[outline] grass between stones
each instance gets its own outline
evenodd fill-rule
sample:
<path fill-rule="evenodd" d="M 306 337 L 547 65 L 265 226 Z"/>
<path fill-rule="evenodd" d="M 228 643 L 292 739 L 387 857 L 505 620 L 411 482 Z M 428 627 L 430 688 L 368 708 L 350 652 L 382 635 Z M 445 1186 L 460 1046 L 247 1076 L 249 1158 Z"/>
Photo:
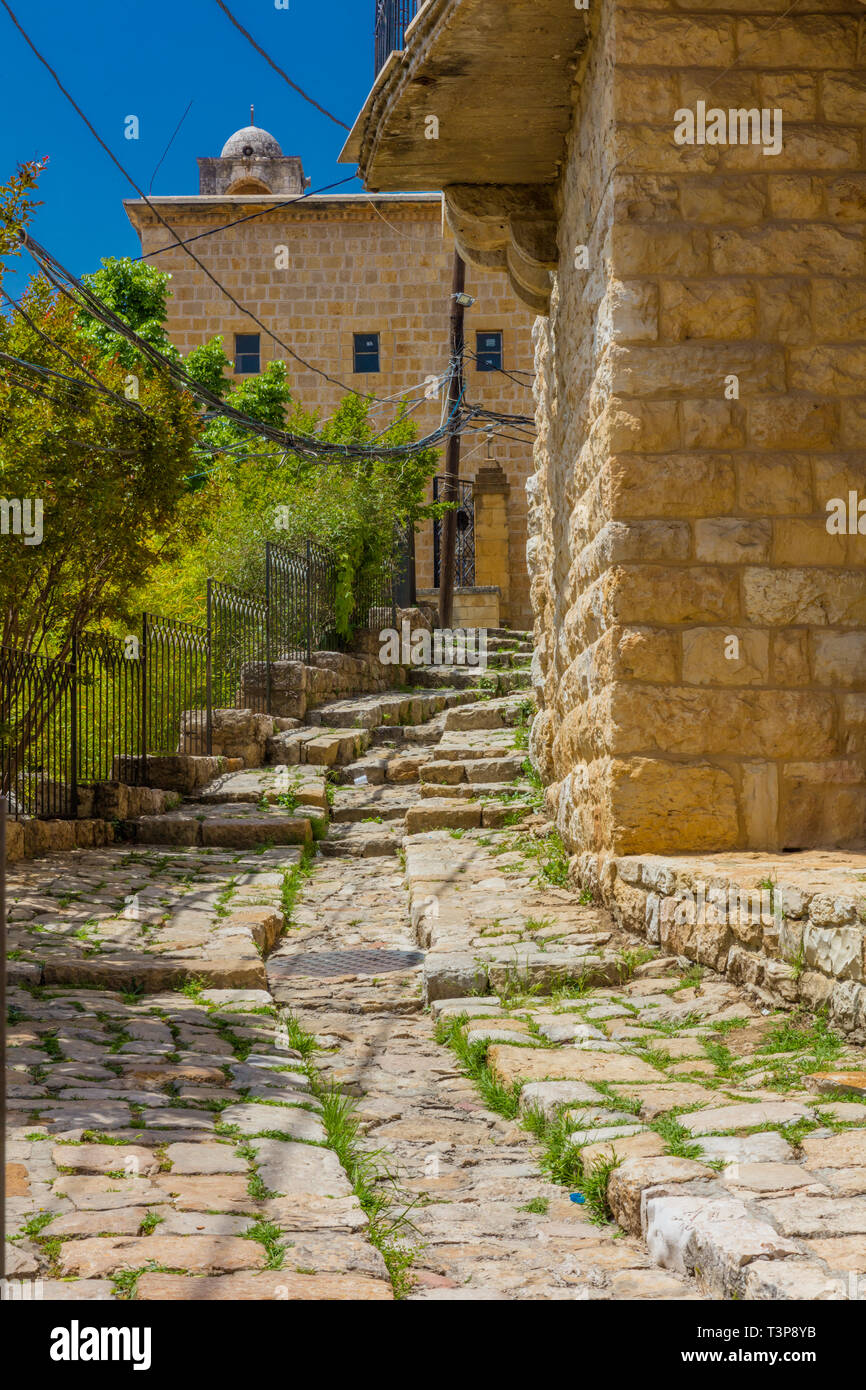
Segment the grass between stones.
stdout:
<path fill-rule="evenodd" d="M 436 1024 L 435 1037 L 437 1043 L 450 1047 L 455 1053 L 466 1075 L 474 1081 L 488 1108 L 507 1119 L 516 1119 L 519 1113 L 519 1101 L 522 1082 L 518 1079 L 509 1087 L 502 1084 L 487 1064 L 488 1043 L 484 1040 L 469 1044 L 463 1031 L 463 1026 L 469 1019 L 465 1013 L 448 1020 L 440 1019 Z"/>
<path fill-rule="evenodd" d="M 309 848 L 305 846 L 298 864 L 292 866 L 284 872 L 281 894 L 281 907 L 284 919 L 283 932 L 290 930 L 296 901 L 304 883 L 310 874 L 313 855 Z"/>
<path fill-rule="evenodd" d="M 391 1281 L 395 1299 L 405 1298 L 413 1287 L 411 1267 L 421 1248 L 420 1242 L 409 1239 L 409 1232 L 415 1230 L 408 1215 L 417 1198 L 401 1207 L 397 1200 L 399 1189 L 397 1176 L 387 1163 L 384 1149 L 367 1149 L 362 1142 L 355 1101 L 337 1085 L 326 1081 L 312 1059 L 319 1047 L 315 1036 L 306 1031 L 289 1010 L 280 1013 L 292 1046 L 302 1053 L 313 1096 L 321 1102 L 322 1109 L 319 1115 L 326 1132 L 325 1145 L 336 1154 L 368 1220 L 367 1238 L 381 1253 Z"/>
<path fill-rule="evenodd" d="M 519 1103 L 523 1082 L 518 1078 L 509 1086 L 503 1086 L 486 1062 L 489 1044 L 483 1040 L 469 1045 L 462 1030 L 469 1017 L 464 1014 L 448 1020 L 438 1020 L 435 1031 L 436 1042 L 451 1047 L 460 1062 L 465 1074 L 474 1081 L 487 1107 L 507 1119 L 520 1119 L 522 1126 L 534 1136 L 543 1148 L 539 1164 L 552 1182 L 573 1189 L 579 1187 L 594 1224 L 605 1225 L 613 1219 L 606 1197 L 609 1175 L 621 1160 L 615 1159 L 597 1159 L 589 1165 L 583 1163 L 579 1149 L 570 1142 L 570 1135 L 579 1125 L 579 1120 L 560 1112 L 551 1118 L 538 1108 L 530 1107 L 521 1116 Z M 622 1110 L 622 1103 L 599 1087 L 599 1105 L 607 1103 Z"/>

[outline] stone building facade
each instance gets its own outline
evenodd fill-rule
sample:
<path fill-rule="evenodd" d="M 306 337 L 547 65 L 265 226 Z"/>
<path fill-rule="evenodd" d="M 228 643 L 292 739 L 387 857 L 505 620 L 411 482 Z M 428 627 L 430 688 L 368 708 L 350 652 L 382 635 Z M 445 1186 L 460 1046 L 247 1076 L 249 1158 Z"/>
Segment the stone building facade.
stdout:
<path fill-rule="evenodd" d="M 447 368 L 453 238 L 443 223 L 441 194 L 304 194 L 309 184 L 298 156 L 284 156 L 275 138 L 254 125 L 231 135 L 219 157 L 199 159 L 200 193 L 150 199 L 180 238 L 199 237 L 190 248 L 236 299 L 326 377 L 297 363 L 217 288 L 166 231 L 142 199 L 124 203 L 148 261 L 172 275 L 167 330 L 182 353 L 220 333 L 227 354 L 242 371 L 263 369 L 272 358 L 286 359 L 292 390 L 305 409 L 318 409 L 323 420 L 331 415 L 348 388 L 389 400 L 375 407 L 374 419 L 385 425 L 402 397 L 422 400 L 413 413 L 421 435 L 439 426 L 442 398 L 423 399 L 427 377 L 440 376 Z M 480 488 L 476 521 L 476 572 L 474 590 L 457 595 L 455 620 L 529 627 L 531 611 L 526 560 L 526 479 L 532 467 L 531 431 L 505 430 L 489 443 L 487 433 L 464 435 L 461 476 L 471 482 L 482 469 L 488 483 Z M 484 268 L 469 267 L 466 287 L 477 303 L 466 313 L 467 398 L 490 410 L 532 416 L 532 311 L 515 300 L 500 276 Z M 427 524 L 416 536 L 416 580 L 422 596 L 434 583 L 432 526 Z M 481 371 L 476 356 L 480 335 L 500 334 L 503 371 Z M 506 534 L 501 535 L 501 506 L 507 514 Z"/>
<path fill-rule="evenodd" d="M 792 14 L 782 0 L 587 0 L 427 0 L 375 85 L 343 155 L 359 162 L 368 188 L 418 182 L 443 189 L 448 219 L 466 256 L 506 272 L 517 298 L 536 309 L 538 436 L 530 495 L 529 556 L 537 647 L 535 685 L 540 707 L 531 742 L 563 834 L 574 849 L 627 854 L 861 846 L 866 842 L 866 540 L 857 505 L 866 497 L 866 11 L 857 0 L 804 0 Z M 436 113 L 441 139 L 425 142 L 423 120 Z"/>

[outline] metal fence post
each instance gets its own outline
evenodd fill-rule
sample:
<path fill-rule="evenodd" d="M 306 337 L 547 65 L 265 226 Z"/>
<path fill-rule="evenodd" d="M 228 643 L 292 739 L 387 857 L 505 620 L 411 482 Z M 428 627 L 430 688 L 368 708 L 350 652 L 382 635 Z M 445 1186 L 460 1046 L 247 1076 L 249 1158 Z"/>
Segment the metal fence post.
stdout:
<path fill-rule="evenodd" d="M 206 753 L 208 757 L 212 755 L 213 730 L 212 655 L 212 590 L 213 582 L 210 577 L 207 581 L 207 638 L 206 661 Z"/>
<path fill-rule="evenodd" d="M 311 665 L 312 649 L 312 631 L 311 598 L 312 585 L 311 570 L 311 545 L 308 537 L 306 544 L 306 657 L 307 665 Z"/>
<path fill-rule="evenodd" d="M 265 548 L 265 649 L 266 673 L 266 713 L 270 715 L 272 711 L 272 680 L 271 663 L 272 659 L 271 644 L 271 543 L 266 541 Z"/>
<path fill-rule="evenodd" d="M 7 956 L 5 891 L 6 863 L 6 828 L 7 802 L 5 797 L 0 797 L 0 1069 L 6 1078 L 6 1041 L 7 1019 L 6 990 Z M 6 1087 L 4 1079 L 2 1104 L 0 1104 L 0 1278 L 5 1291 L 6 1259 L 6 1229 L 5 1210 L 6 1188 Z"/>
<path fill-rule="evenodd" d="M 139 693 L 140 703 L 140 775 L 142 785 L 147 785 L 148 778 L 147 773 L 148 729 L 147 724 L 148 702 L 148 642 L 149 638 L 147 613 L 142 613 L 142 631 L 139 655 L 140 669 L 139 675 L 140 685 Z"/>
<path fill-rule="evenodd" d="M 71 787 L 70 806 L 71 818 L 76 820 L 78 815 L 79 793 L 78 789 L 79 773 L 78 762 L 79 750 L 78 727 L 78 696 L 79 650 L 77 633 L 72 639 L 71 668 L 70 718 L 71 732 L 70 758 L 71 764 Z"/>

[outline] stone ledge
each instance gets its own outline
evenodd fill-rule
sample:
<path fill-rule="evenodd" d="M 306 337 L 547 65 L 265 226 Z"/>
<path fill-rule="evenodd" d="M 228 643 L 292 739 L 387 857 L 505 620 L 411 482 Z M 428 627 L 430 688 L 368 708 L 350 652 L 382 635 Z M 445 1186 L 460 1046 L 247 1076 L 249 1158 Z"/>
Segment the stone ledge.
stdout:
<path fill-rule="evenodd" d="M 43 820 L 31 819 L 19 821 L 7 819 L 6 832 L 6 863 L 10 864 L 25 859 L 34 858 L 57 851 L 100 848 L 114 841 L 115 836 L 113 822 L 102 819 L 56 820 Z"/>
<path fill-rule="evenodd" d="M 572 860 L 572 872 L 582 887 L 589 887 L 622 927 L 642 935 L 669 954 L 681 955 L 721 973 L 773 1006 L 799 1004 L 813 1010 L 826 1005 L 832 1025 L 858 1042 L 866 1042 L 866 852 L 809 851 L 783 855 L 737 854 L 664 856 L 654 855 L 605 856 L 585 853 Z"/>

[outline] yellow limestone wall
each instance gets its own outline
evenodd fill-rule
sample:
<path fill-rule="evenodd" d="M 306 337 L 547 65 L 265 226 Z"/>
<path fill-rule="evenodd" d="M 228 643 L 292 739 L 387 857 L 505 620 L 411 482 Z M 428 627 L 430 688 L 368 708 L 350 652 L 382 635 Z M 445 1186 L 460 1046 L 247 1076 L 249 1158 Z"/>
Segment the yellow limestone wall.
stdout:
<path fill-rule="evenodd" d="M 573 847 L 629 853 L 858 845 L 866 839 L 866 534 L 831 534 L 826 527 L 830 499 L 866 496 L 866 158 L 866 14 L 856 0 L 807 0 L 787 17 L 784 4 L 630 4 L 593 6 L 595 30 L 580 76 L 579 100 L 560 190 L 560 265 L 550 319 L 537 321 L 541 429 L 531 490 L 529 553 L 538 650 L 536 678 L 542 713 L 533 731 L 533 751 L 548 778 L 562 831 Z M 782 149 L 769 157 L 757 145 L 677 145 L 675 113 L 701 100 L 710 107 L 782 110 Z"/>
<path fill-rule="evenodd" d="M 315 196 L 196 241 L 191 248 L 227 289 L 302 356 L 353 388 L 382 397 L 418 396 L 417 384 L 447 368 L 453 241 L 443 233 L 441 201 L 348 196 Z M 467 346 L 474 352 L 476 331 L 502 330 L 505 366 L 525 387 L 501 373 L 479 373 L 472 358 L 466 358 L 467 399 L 509 414 L 533 415 L 531 312 L 516 301 L 503 276 L 468 266 L 467 289 L 478 301 L 466 314 Z M 236 333 L 261 331 L 217 289 L 180 247 L 151 255 L 172 239 L 141 201 L 132 200 L 125 205 L 152 263 L 172 274 L 167 329 L 182 353 L 221 333 L 230 358 Z M 532 625 L 526 557 L 526 479 L 532 467 L 531 440 L 496 439 L 496 456 L 511 483 L 508 523 L 509 606 L 501 615 L 515 627 Z M 167 222 L 186 238 L 263 208 L 255 197 L 197 198 L 154 199 Z M 304 408 L 317 408 L 326 419 L 345 392 L 337 385 L 298 365 L 262 332 L 262 362 L 285 358 L 292 387 Z M 382 369 L 379 375 L 353 374 L 353 333 L 379 331 Z M 464 435 L 461 475 L 471 480 L 487 458 L 487 434 Z M 432 525 L 418 533 L 417 580 L 422 589 L 433 583 Z M 440 425 L 441 401 L 430 401 L 414 414 L 422 433 Z M 287 247 L 288 269 L 276 269 L 276 247 Z M 385 423 L 394 407 L 383 407 L 376 418 Z"/>

